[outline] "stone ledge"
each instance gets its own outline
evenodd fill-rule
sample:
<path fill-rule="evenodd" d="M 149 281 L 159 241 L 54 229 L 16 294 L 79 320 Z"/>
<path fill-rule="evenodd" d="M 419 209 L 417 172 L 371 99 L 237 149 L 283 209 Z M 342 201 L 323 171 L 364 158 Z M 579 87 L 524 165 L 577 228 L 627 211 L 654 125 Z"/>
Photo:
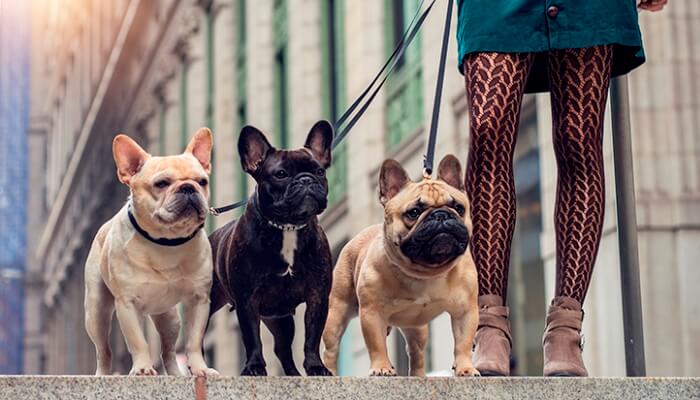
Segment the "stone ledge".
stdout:
<path fill-rule="evenodd" d="M 222 377 L 207 381 L 207 400 L 254 399 L 358 399 L 402 400 L 417 399 L 564 399 L 568 400 L 587 399 L 700 399 L 700 378 L 298 378 L 272 377 L 262 378 Z M 191 377 L 122 377 L 56 376 L 0 376 L 0 399 L 91 399 L 158 399 L 181 400 L 194 398 L 195 379 Z"/>

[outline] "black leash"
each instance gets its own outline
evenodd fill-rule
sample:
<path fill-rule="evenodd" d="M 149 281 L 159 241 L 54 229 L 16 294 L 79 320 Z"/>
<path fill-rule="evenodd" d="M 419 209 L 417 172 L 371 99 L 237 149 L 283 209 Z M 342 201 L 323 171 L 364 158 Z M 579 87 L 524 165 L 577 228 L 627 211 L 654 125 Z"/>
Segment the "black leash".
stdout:
<path fill-rule="evenodd" d="M 393 52 L 377 74 L 367 87 L 339 118 L 334 127 L 337 133 L 332 144 L 332 149 L 336 148 L 345 138 L 349 132 L 366 111 L 388 78 L 395 70 L 398 64 L 398 60 L 402 57 L 407 48 L 411 44 L 431 10 L 437 0 L 432 0 L 421 14 L 422 7 L 425 0 L 421 0 L 417 11 Z M 235 203 L 221 207 L 210 207 L 209 211 L 212 215 L 216 216 L 243 206 L 247 203 L 247 200 L 242 200 Z M 447 47 L 447 37 L 449 33 L 449 27 L 446 27 L 446 34 L 443 38 L 443 54 L 441 59 L 442 71 L 438 78 L 440 91 L 442 87 L 441 81 L 444 77 L 444 60 Z M 433 121 L 431 127 L 431 135 L 433 135 L 432 125 L 436 126 L 437 117 L 433 114 Z M 346 126 L 342 126 L 359 106 L 357 113 L 350 119 Z M 451 17 L 452 0 L 447 14 Z M 434 138 L 431 138 L 433 150 L 434 153 Z M 431 165 L 433 156 L 430 155 Z M 364 104 L 361 103 L 367 98 Z"/>
<path fill-rule="evenodd" d="M 448 5 L 443 35 L 437 80 L 433 107 L 431 124 L 428 143 L 426 153 L 424 156 L 424 167 L 423 171 L 424 177 L 430 177 L 433 170 L 434 157 L 437 134 L 437 130 L 439 121 L 440 107 L 444 81 L 446 58 L 448 47 L 453 5 L 453 0 L 449 0 Z"/>
<path fill-rule="evenodd" d="M 432 1 L 421 15 L 420 11 L 425 0 L 421 0 L 416 13 L 410 23 L 407 29 L 403 34 L 393 52 L 377 74 L 367 87 L 339 118 L 334 127 L 337 133 L 333 143 L 333 149 L 342 141 L 350 130 L 364 113 L 371 103 L 388 78 L 393 72 L 403 54 L 415 37 L 434 4 L 435 0 Z M 342 130 L 341 127 L 360 104 L 365 97 L 369 94 L 372 88 L 378 81 L 378 85 L 374 90 L 364 105 L 360 109 L 353 119 Z M 380 76 L 389 68 L 384 78 L 380 81 Z"/>
<path fill-rule="evenodd" d="M 220 207 L 210 207 L 209 210 L 210 214 L 214 216 L 217 216 L 221 214 L 235 209 L 244 206 L 247 202 L 247 200 L 242 200 L 232 204 Z"/>
<path fill-rule="evenodd" d="M 394 71 L 398 64 L 398 61 L 402 56 L 408 46 L 412 42 L 432 8 L 436 0 L 433 0 L 420 16 L 414 26 L 406 31 L 399 42 L 396 49 L 380 72 L 360 97 L 364 97 L 372 86 L 382 74 L 387 65 L 392 64 L 373 92 L 357 113 L 344 128 L 340 129 L 333 142 L 334 149 L 346 136 L 370 105 L 388 78 Z M 340 128 L 340 121 L 344 122 L 354 109 L 360 104 L 359 97 L 341 117 L 336 125 Z M 415 21 L 418 13 L 411 22 Z"/>

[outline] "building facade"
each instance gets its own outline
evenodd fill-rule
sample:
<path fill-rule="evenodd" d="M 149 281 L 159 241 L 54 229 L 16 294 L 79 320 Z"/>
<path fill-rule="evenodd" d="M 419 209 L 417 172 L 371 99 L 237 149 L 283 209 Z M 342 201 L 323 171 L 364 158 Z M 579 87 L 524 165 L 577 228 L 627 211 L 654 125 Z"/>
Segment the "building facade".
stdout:
<path fill-rule="evenodd" d="M 310 127 L 320 118 L 336 120 L 381 67 L 417 11 L 418 0 L 191 0 L 80 2 L 47 1 L 48 6 L 35 13 L 33 55 L 48 62 L 33 67 L 31 150 L 33 187 L 42 188 L 29 194 L 37 240 L 29 259 L 36 281 L 31 299 L 40 316 L 33 321 L 32 373 L 94 373 L 94 350 L 83 328 L 83 264 L 95 230 L 125 202 L 127 191 L 116 179 L 109 143 L 118 131 L 132 135 L 154 155 L 179 153 L 199 126 L 209 126 L 214 133 L 214 161 L 210 203 L 217 206 L 237 201 L 254 191 L 254 182 L 242 173 L 235 149 L 239 130 L 246 123 L 260 128 L 277 147 L 300 147 Z M 698 253 L 698 174 L 700 123 L 694 116 L 700 107 L 696 99 L 700 51 L 690 38 L 697 37 L 700 13 L 692 0 L 674 0 L 663 13 L 642 17 L 650 62 L 631 75 L 635 155 L 640 221 L 648 370 L 653 375 L 697 375 L 700 346 L 689 339 L 698 334 L 698 295 L 691 289 L 700 279 L 690 262 Z M 321 218 L 335 255 L 354 234 L 369 225 L 381 222 L 382 212 L 377 193 L 378 170 L 383 158 L 396 158 L 416 178 L 420 177 L 433 96 L 446 2 L 438 2 L 414 43 L 405 53 L 396 72 L 337 151 L 329 175 L 329 207 Z M 551 141 L 551 127 L 547 94 L 525 98 L 516 160 L 518 219 L 512 260 L 510 293 L 517 374 L 541 375 L 541 341 L 546 305 L 553 292 L 554 243 L 552 221 L 556 176 Z M 587 359 L 592 375 L 624 375 L 624 366 L 610 145 L 607 149 L 609 207 L 596 275 L 586 307 Z M 462 78 L 456 71 L 456 42 L 451 40 L 436 157 L 452 152 L 465 161 L 469 138 L 467 106 Z M 215 368 L 227 375 L 239 374 L 244 355 L 234 314 L 223 310 L 214 316 L 205 341 L 206 355 Z M 427 366 L 434 374 L 448 374 L 453 360 L 449 319 L 444 314 L 432 323 Z M 357 319 L 343 339 L 339 372 L 344 375 L 366 375 L 369 365 Z M 131 363 L 116 325 L 113 333 L 115 370 L 127 372 Z M 391 333 L 392 359 L 400 371 L 407 370 L 401 337 Z M 263 328 L 266 358 L 270 374 L 281 373 L 268 332 Z M 303 307 L 297 313 L 296 360 L 301 366 L 303 343 Z M 208 230 L 221 227 L 239 211 L 209 219 Z M 654 145 L 660 126 L 669 139 Z M 150 329 L 150 339 L 157 343 L 157 335 Z"/>
<path fill-rule="evenodd" d="M 0 294 L 0 350 L 0 374 L 14 374 L 22 372 L 24 317 L 24 292 L 26 237 L 24 229 L 27 216 L 27 129 L 29 121 L 29 92 L 30 32 L 27 26 L 30 20 L 29 7 L 22 2 L 0 2 L 0 222 Z"/>

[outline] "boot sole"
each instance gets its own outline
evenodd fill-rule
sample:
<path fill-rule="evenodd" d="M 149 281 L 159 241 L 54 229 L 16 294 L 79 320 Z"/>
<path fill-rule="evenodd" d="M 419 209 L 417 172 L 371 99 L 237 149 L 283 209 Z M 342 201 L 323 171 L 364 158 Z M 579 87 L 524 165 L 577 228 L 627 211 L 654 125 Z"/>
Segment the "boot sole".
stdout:
<path fill-rule="evenodd" d="M 506 375 L 494 371 L 490 371 L 486 370 L 482 371 L 480 369 L 480 375 L 483 377 L 505 377 Z"/>
<path fill-rule="evenodd" d="M 547 375 L 544 377 L 582 377 L 582 376 L 577 374 L 565 372 L 560 372 L 562 373 L 559 373 Z"/>

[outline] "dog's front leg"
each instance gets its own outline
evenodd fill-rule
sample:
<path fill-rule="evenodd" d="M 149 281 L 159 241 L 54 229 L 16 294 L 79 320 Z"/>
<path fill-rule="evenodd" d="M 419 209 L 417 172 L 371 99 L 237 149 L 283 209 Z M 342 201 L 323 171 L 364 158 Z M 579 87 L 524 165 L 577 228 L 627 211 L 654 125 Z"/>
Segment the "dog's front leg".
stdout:
<path fill-rule="evenodd" d="M 306 300 L 305 325 L 305 343 L 304 347 L 305 359 L 303 365 L 308 376 L 332 376 L 332 373 L 326 368 L 321 360 L 319 347 L 323 331 L 327 318 L 328 313 L 329 293 L 328 289 L 312 293 Z"/>
<path fill-rule="evenodd" d="M 188 336 L 185 347 L 188 359 L 188 365 L 192 375 L 199 376 L 209 376 L 218 375 L 217 371 L 207 366 L 202 353 L 202 349 L 203 339 L 208 321 L 210 304 L 207 291 L 205 296 L 197 295 L 193 296 L 184 303 L 184 316 L 186 331 Z"/>
<path fill-rule="evenodd" d="M 363 336 L 369 353 L 370 361 L 370 376 L 396 376 L 396 372 L 389 359 L 386 342 L 386 338 L 388 329 L 388 325 L 377 309 L 370 307 L 364 307 L 360 306 L 359 314 Z"/>
<path fill-rule="evenodd" d="M 479 376 L 480 374 L 477 369 L 473 367 L 471 355 L 471 351 L 475 334 L 478 326 L 478 309 L 475 301 L 473 307 L 469 307 L 466 312 L 464 308 L 459 308 L 457 312 L 451 314 L 451 322 L 455 345 L 454 352 L 454 370 L 455 376 Z"/>
<path fill-rule="evenodd" d="M 129 300 L 120 299 L 115 299 L 115 308 L 120 327 L 129 351 L 132 357 L 132 368 L 129 375 L 158 375 L 153 366 L 148 347 L 143 330 L 143 316 Z"/>
<path fill-rule="evenodd" d="M 263 351 L 262 342 L 260 336 L 260 317 L 258 312 L 250 302 L 236 298 L 236 311 L 243 341 L 246 352 L 246 363 L 241 373 L 244 376 L 266 376 L 267 374 L 265 361 L 263 357 Z"/>

